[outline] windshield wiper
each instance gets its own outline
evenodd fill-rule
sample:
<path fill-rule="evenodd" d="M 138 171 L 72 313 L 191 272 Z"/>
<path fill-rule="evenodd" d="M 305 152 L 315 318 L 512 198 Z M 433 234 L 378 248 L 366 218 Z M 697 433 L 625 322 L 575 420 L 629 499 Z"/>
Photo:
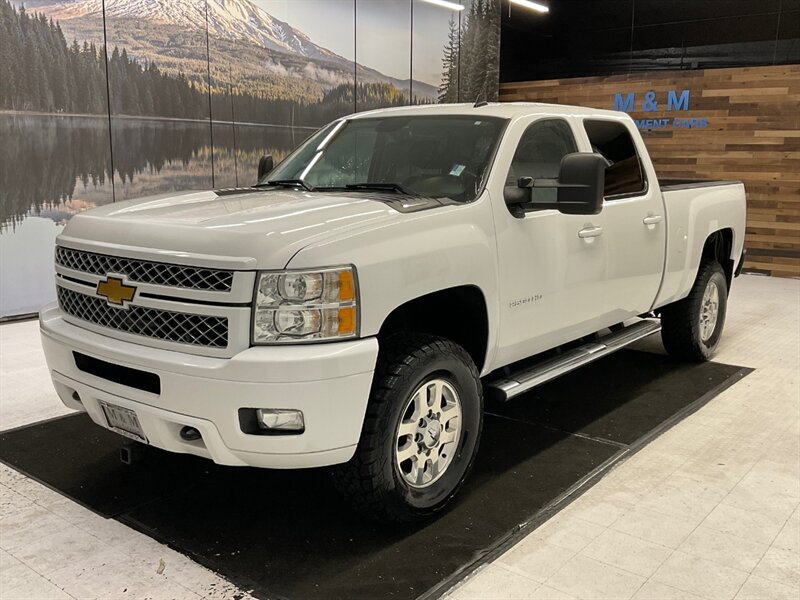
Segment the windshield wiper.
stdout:
<path fill-rule="evenodd" d="M 416 195 L 416 194 L 407 190 L 397 183 L 389 182 L 364 182 L 362 183 L 347 184 L 345 189 L 356 190 L 367 190 L 388 191 L 392 191 L 408 195 Z"/>
<path fill-rule="evenodd" d="M 287 187 L 293 188 L 300 187 L 310 192 L 316 191 L 315 187 L 300 179 L 283 179 L 279 180 L 270 180 L 265 183 L 258 183 L 256 187 L 260 187 L 268 185 L 272 186 Z"/>

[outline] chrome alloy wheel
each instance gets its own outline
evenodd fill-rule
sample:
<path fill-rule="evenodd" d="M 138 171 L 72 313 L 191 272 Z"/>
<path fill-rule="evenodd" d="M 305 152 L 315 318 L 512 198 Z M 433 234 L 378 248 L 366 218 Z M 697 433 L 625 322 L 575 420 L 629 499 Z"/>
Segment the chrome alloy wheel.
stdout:
<path fill-rule="evenodd" d="M 701 305 L 700 318 L 700 337 L 703 342 L 707 342 L 711 337 L 715 330 L 719 313 L 719 290 L 717 284 L 711 279 L 705 289 Z"/>
<path fill-rule="evenodd" d="M 403 410 L 401 420 L 396 433 L 395 451 L 396 467 L 405 481 L 414 488 L 424 488 L 435 482 L 443 475 L 454 458 L 461 434 L 462 412 L 459 396 L 452 384 L 445 380 L 437 378 L 424 383 L 411 396 Z"/>

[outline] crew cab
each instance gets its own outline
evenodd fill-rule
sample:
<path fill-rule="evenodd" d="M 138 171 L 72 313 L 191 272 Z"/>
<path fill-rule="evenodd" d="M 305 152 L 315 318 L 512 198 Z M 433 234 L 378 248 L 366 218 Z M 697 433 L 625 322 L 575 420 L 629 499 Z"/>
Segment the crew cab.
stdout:
<path fill-rule="evenodd" d="M 459 490 L 479 449 L 485 397 L 502 402 L 659 330 L 668 353 L 685 360 L 707 360 L 719 345 L 731 281 L 742 267 L 746 192 L 739 182 L 659 181 L 635 123 L 625 113 L 527 102 L 383 109 L 344 117 L 319 130 L 277 165 L 265 156 L 254 187 L 178 193 L 111 204 L 74 216 L 56 241 L 56 302 L 40 312 L 42 341 L 55 388 L 65 405 L 86 412 L 96 424 L 163 450 L 202 456 L 222 465 L 285 468 L 333 466 L 335 485 L 359 507 L 396 520 L 412 520 L 441 511 Z"/>

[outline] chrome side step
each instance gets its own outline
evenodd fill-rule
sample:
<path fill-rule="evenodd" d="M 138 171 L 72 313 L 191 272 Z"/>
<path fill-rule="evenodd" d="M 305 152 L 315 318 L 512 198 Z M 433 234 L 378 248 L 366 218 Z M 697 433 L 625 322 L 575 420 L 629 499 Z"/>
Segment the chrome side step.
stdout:
<path fill-rule="evenodd" d="M 620 349 L 638 340 L 660 331 L 661 327 L 660 320 L 644 319 L 600 338 L 596 341 L 584 345 L 519 371 L 485 383 L 487 396 L 494 400 L 504 402 L 535 387 Z"/>

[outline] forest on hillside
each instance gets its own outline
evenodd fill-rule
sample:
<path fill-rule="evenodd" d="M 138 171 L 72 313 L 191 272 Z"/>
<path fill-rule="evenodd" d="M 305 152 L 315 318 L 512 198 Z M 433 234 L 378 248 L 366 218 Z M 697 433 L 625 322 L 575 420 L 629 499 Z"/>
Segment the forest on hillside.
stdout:
<path fill-rule="evenodd" d="M 41 14 L 29 14 L 24 8 L 16 9 L 6 0 L 0 0 L 0 79 L 0 109 L 54 113 L 105 114 L 110 108 L 113 115 L 152 116 L 168 118 L 209 119 L 209 89 L 205 82 L 194 82 L 181 73 L 174 75 L 162 72 L 155 62 L 142 62 L 129 56 L 126 49 L 114 48 L 107 59 L 110 104 L 107 98 L 105 48 L 88 42 L 68 44 L 59 24 Z M 361 83 L 356 86 L 343 84 L 326 91 L 315 103 L 287 99 L 268 99 L 224 86 L 213 85 L 211 89 L 211 109 L 214 119 L 244 122 L 320 126 L 334 118 L 353 111 L 355 105 L 360 111 L 378 107 L 408 104 L 408 97 L 389 83 Z"/>
<path fill-rule="evenodd" d="M 23 7 L 17 9 L 7 0 L 0 1 L 0 110 L 87 114 L 105 114 L 120 115 L 194 119 L 208 119 L 210 110 L 214 120 L 316 126 L 353 111 L 408 104 L 410 98 L 390 83 L 345 83 L 323 92 L 317 100 L 265 97 L 213 81 L 210 91 L 205 80 L 194 80 L 181 73 L 166 73 L 153 61 L 144 61 L 130 56 L 125 48 L 114 47 L 107 56 L 105 47 L 75 40 L 68 44 L 60 25 L 42 14 L 31 14 Z M 440 102 L 496 100 L 499 63 L 499 0 L 475 0 L 460 27 L 451 19 L 449 37 L 443 51 L 443 78 L 439 93 Z"/>
<path fill-rule="evenodd" d="M 103 63 L 98 60 L 98 48 L 85 42 L 81 47 L 76 40 L 68 47 L 60 26 L 47 19 L 43 14 L 31 15 L 22 8 L 17 10 L 6 0 L 0 0 L 0 103 L 0 109 L 56 111 L 62 112 L 101 113 L 106 110 L 106 81 Z"/>

